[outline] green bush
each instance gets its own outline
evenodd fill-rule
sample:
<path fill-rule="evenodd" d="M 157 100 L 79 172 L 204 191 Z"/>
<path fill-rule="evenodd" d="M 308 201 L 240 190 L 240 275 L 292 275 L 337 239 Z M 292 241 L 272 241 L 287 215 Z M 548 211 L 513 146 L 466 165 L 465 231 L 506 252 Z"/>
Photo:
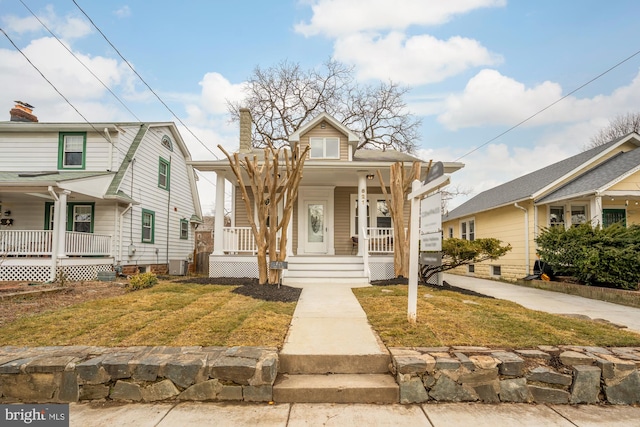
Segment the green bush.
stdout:
<path fill-rule="evenodd" d="M 140 273 L 135 275 L 130 278 L 129 283 L 127 287 L 130 291 L 134 291 L 148 288 L 152 287 L 158 283 L 158 277 L 153 273 L 149 272 L 147 273 Z"/>
<path fill-rule="evenodd" d="M 627 228 L 618 223 L 605 228 L 593 227 L 589 224 L 583 224 L 566 230 L 560 227 L 553 227 L 544 229 L 536 240 L 541 260 L 547 262 L 556 272 L 573 276 L 586 285 L 610 286 L 623 289 L 637 289 L 640 281 L 640 225 L 633 225 Z"/>

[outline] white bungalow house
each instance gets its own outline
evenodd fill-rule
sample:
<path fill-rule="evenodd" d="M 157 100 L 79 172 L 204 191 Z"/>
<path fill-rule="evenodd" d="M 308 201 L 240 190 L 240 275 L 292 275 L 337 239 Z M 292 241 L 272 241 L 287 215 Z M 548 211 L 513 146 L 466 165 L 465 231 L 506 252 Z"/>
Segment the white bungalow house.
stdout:
<path fill-rule="evenodd" d="M 126 273 L 137 271 L 166 272 L 170 264 L 183 270 L 194 249 L 194 229 L 202 217 L 193 168 L 187 164 L 190 155 L 174 123 L 40 123 L 33 114 L 31 105 L 19 102 L 11 112 L 11 120 L 0 124 L 0 281 L 51 281 L 63 272 L 67 280 L 93 280 L 100 272 L 121 269 Z"/>
<path fill-rule="evenodd" d="M 389 211 L 376 174 L 379 169 L 388 184 L 390 164 L 401 161 L 408 170 L 418 158 L 393 150 L 356 150 L 359 137 L 330 115 L 321 113 L 290 136 L 289 143 L 299 143 L 302 148 L 311 145 L 309 156 L 305 161 L 298 197 L 288 232 L 287 251 L 288 268 L 283 271 L 283 284 L 323 281 L 361 283 L 394 277 L 393 260 L 393 230 Z M 256 249 L 238 184 L 227 159 L 215 161 L 190 162 L 197 170 L 217 172 L 217 184 L 214 238 L 214 251 L 210 257 L 209 270 L 210 277 L 258 277 L 257 262 L 255 258 Z M 248 110 L 240 110 L 240 156 L 261 156 L 263 150 L 251 149 L 251 116 Z M 233 187 L 231 226 L 225 227 L 223 223 L 226 180 L 230 181 Z M 445 173 L 451 173 L 463 167 L 462 163 L 444 163 Z M 426 163 L 422 171 L 426 174 Z"/>

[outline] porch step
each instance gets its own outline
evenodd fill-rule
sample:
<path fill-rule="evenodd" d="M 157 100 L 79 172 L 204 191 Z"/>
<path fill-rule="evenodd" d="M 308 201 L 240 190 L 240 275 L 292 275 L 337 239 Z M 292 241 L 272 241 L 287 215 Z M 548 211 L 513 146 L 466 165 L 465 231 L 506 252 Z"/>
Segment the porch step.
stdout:
<path fill-rule="evenodd" d="M 342 354 L 290 354 L 283 351 L 279 356 L 279 372 L 289 374 L 383 374 L 388 373 L 391 362 L 390 355 L 386 352 L 382 352 L 375 354 L 352 354 L 348 355 Z"/>
<path fill-rule="evenodd" d="M 369 403 L 390 404 L 399 402 L 399 387 L 392 376 L 388 374 L 335 374 L 323 375 L 319 374 L 303 375 L 280 374 L 273 387 L 273 400 L 278 403 Z"/>
<path fill-rule="evenodd" d="M 297 256 L 295 257 L 290 257 L 288 263 L 288 268 L 283 278 L 283 284 L 290 286 L 297 284 L 317 283 L 319 279 L 329 279 L 333 283 L 341 283 L 359 285 L 364 285 L 368 284 L 368 279 L 364 272 L 364 263 L 361 257 L 353 256 Z"/>

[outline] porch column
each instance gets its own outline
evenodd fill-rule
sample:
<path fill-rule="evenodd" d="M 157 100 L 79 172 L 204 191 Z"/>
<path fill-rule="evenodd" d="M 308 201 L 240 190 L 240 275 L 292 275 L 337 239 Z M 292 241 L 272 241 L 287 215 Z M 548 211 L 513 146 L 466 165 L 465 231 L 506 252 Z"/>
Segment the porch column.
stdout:
<path fill-rule="evenodd" d="M 592 226 L 597 228 L 598 226 L 602 227 L 603 223 L 602 210 L 602 197 L 599 195 L 595 195 L 590 201 L 590 210 Z"/>
<path fill-rule="evenodd" d="M 366 219 L 367 221 L 367 198 L 366 171 L 358 172 L 358 228 L 357 232 L 358 238 L 358 256 L 363 256 L 366 249 L 367 251 L 365 238 L 366 237 L 362 230 L 367 226 Z"/>
<path fill-rule="evenodd" d="M 67 213 L 67 196 L 71 193 L 69 190 L 65 190 L 58 195 L 59 199 L 56 203 L 54 210 L 54 229 L 58 230 L 57 253 L 57 258 L 66 258 L 66 235 Z"/>
<path fill-rule="evenodd" d="M 224 223 L 224 207 L 225 185 L 225 177 L 221 172 L 216 172 L 216 200 L 214 224 L 214 240 L 213 255 L 224 255 L 224 239 L 223 235 Z"/>

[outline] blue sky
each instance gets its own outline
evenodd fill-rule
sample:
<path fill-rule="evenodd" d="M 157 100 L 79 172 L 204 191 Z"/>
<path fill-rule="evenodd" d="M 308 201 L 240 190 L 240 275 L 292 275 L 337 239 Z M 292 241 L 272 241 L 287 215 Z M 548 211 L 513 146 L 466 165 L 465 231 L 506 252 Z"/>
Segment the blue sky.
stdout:
<path fill-rule="evenodd" d="M 453 175 L 453 183 L 475 194 L 581 151 L 591 137 L 615 115 L 640 111 L 640 55 L 635 56 L 521 126 L 486 144 L 509 128 L 541 110 L 640 50 L 634 18 L 640 13 L 640 2 L 633 0 L 533 0 L 408 0 L 190 1 L 75 1 L 159 96 L 206 146 L 221 158 L 218 143 L 231 150 L 237 146 L 238 126 L 229 122 L 224 99 L 241 99 L 243 83 L 257 65 L 264 69 L 286 60 L 312 69 L 331 57 L 352 66 L 359 81 L 366 83 L 391 80 L 411 88 L 406 98 L 410 111 L 423 120 L 419 156 L 426 160 L 463 161 L 466 168 Z M 140 120 L 180 122 L 158 101 L 91 24 L 72 0 L 0 0 L 0 26 L 25 54 L 89 121 L 131 121 L 136 119 L 52 37 L 24 6 L 28 6 L 66 46 L 111 88 Z M 16 99 L 35 105 L 34 112 L 42 122 L 84 121 L 25 60 L 4 35 L 0 33 L 0 102 L 7 114 Z M 198 184 L 205 214 L 213 210 L 215 176 L 205 173 Z M 214 159 L 213 155 L 180 124 L 182 134 L 195 160 Z M 462 197 L 452 201 L 451 208 L 466 199 Z"/>

